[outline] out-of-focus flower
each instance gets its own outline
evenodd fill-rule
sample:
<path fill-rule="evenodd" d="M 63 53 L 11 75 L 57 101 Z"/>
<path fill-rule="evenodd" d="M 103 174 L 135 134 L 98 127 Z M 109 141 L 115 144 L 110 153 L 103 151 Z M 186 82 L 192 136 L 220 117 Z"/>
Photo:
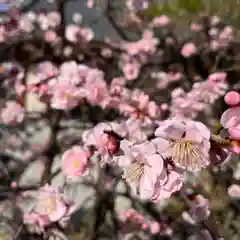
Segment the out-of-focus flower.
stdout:
<path fill-rule="evenodd" d="M 63 83 L 65 82 L 58 82 L 60 83 L 56 83 L 53 90 L 53 94 L 51 100 L 51 104 L 52 108 L 66 110 L 71 109 L 77 106 L 78 105 L 80 100 L 84 98 L 85 94 L 83 89 L 77 87 L 72 84 L 67 83 L 69 82 Z"/>
<path fill-rule="evenodd" d="M 227 46 L 229 42 L 233 37 L 233 28 L 231 26 L 227 26 L 220 32 L 219 37 L 219 41 L 222 46 Z"/>
<path fill-rule="evenodd" d="M 76 12 L 76 13 L 73 14 L 73 20 L 76 24 L 80 24 L 82 21 L 82 15 L 81 14 Z"/>
<path fill-rule="evenodd" d="M 226 93 L 227 87 L 227 83 L 221 82 L 203 81 L 205 82 L 197 82 L 193 84 L 191 92 L 186 93 L 182 88 L 181 90 L 177 89 L 173 90 L 172 95 L 172 103 L 170 107 L 171 114 L 170 116 L 171 118 L 175 117 L 185 119 L 193 119 L 197 117 L 200 111 L 204 112 L 206 115 L 211 113 L 211 106 L 218 98 Z"/>
<path fill-rule="evenodd" d="M 59 71 L 57 67 L 51 62 L 49 61 L 44 61 L 46 62 L 42 62 L 36 66 L 33 70 L 33 74 L 34 73 L 36 78 L 34 80 L 34 84 L 40 83 L 44 80 L 48 78 L 50 78 L 58 75 Z"/>
<path fill-rule="evenodd" d="M 104 80 L 103 72 L 100 71 L 96 69 L 91 69 L 88 74 L 86 78 L 86 81 L 84 85 L 86 98 L 91 104 L 101 104 L 102 100 L 103 102 L 104 100 L 107 95 L 107 86 L 105 81 Z"/>
<path fill-rule="evenodd" d="M 227 74 L 224 72 L 217 72 L 215 73 L 214 73 L 208 76 L 208 81 L 217 82 L 224 82 L 226 80 Z"/>
<path fill-rule="evenodd" d="M 102 48 L 101 55 L 106 58 L 111 58 L 113 53 L 111 49 L 109 48 L 104 48 L 103 50 Z"/>
<path fill-rule="evenodd" d="M 225 102 L 229 105 L 232 106 L 236 105 L 240 103 L 240 94 L 238 92 L 234 91 L 231 91 L 227 93 L 224 98 Z"/>
<path fill-rule="evenodd" d="M 87 0 L 87 7 L 89 8 L 93 8 L 94 4 L 94 0 Z"/>
<path fill-rule="evenodd" d="M 121 220 L 123 224 L 123 228 L 121 229 L 122 233 L 132 233 L 140 230 L 145 231 L 150 231 L 153 235 L 160 233 L 161 229 L 161 224 L 144 215 L 140 213 L 133 209 L 128 209 L 127 211 L 123 212 L 120 213 Z"/>
<path fill-rule="evenodd" d="M 239 141 L 240 139 L 240 107 L 232 107 L 234 108 L 230 108 L 223 113 L 220 120 L 223 127 L 228 130 L 229 136 L 231 139 Z"/>
<path fill-rule="evenodd" d="M 212 16 L 210 20 L 212 26 L 216 26 L 221 20 L 220 18 L 216 16 Z"/>
<path fill-rule="evenodd" d="M 201 31 L 203 28 L 201 24 L 193 23 L 192 23 L 190 27 L 192 31 L 197 32 Z"/>
<path fill-rule="evenodd" d="M 27 224 L 34 225 L 38 231 L 44 231 L 44 228 L 48 226 L 54 222 L 58 222 L 61 224 L 65 225 L 69 219 L 75 208 L 72 202 L 63 195 L 59 190 L 48 185 L 44 185 L 46 186 L 40 188 L 36 199 L 36 203 L 34 207 L 31 212 L 24 214 L 24 222 Z"/>
<path fill-rule="evenodd" d="M 14 101 L 8 101 L 7 100 L 6 105 L 1 111 L 1 118 L 3 123 L 11 125 L 16 125 L 14 124 L 21 123 L 23 120 L 25 115 L 25 111 L 23 107 L 18 103 Z"/>
<path fill-rule="evenodd" d="M 72 42 L 77 42 L 78 40 L 78 39 L 77 35 L 80 29 L 80 27 L 76 25 L 72 24 L 70 26 L 70 24 L 66 27 L 66 31 L 65 33 L 66 39 Z"/>
<path fill-rule="evenodd" d="M 44 33 L 44 37 L 45 41 L 51 43 L 55 43 L 57 39 L 57 35 L 55 31 L 49 31 L 51 30 L 47 31 Z"/>
<path fill-rule="evenodd" d="M 142 91 L 138 89 L 134 89 L 131 93 L 130 95 L 125 98 L 123 96 L 121 103 L 120 101 L 119 108 L 120 112 L 124 114 L 132 117 L 138 119 L 140 119 L 147 124 L 151 122 L 158 117 L 159 117 L 160 113 L 160 107 L 154 101 L 150 101 L 149 96 Z"/>
<path fill-rule="evenodd" d="M 62 157 L 62 170 L 65 175 L 70 178 L 73 178 L 81 176 L 86 172 L 88 166 L 89 160 L 89 158 L 91 155 L 90 151 L 80 146 L 73 146 L 73 147 L 65 152 L 64 153 Z"/>
<path fill-rule="evenodd" d="M 144 132 L 142 128 L 143 128 L 143 125 L 141 120 L 132 118 L 130 118 L 126 121 L 124 121 L 114 127 L 114 131 L 122 137 L 129 140 L 134 143 L 141 143 L 147 140 L 147 136 Z"/>
<path fill-rule="evenodd" d="M 61 21 L 61 16 L 59 12 L 53 11 L 51 13 L 50 11 L 47 15 L 48 23 L 51 28 L 55 28 L 55 27 L 59 26 L 59 25 Z"/>
<path fill-rule="evenodd" d="M 155 133 L 155 135 L 158 137 L 152 141 L 156 146 L 159 153 L 165 158 L 171 158 L 173 162 L 177 165 L 185 168 L 192 171 L 198 170 L 205 167 L 209 164 L 210 137 L 210 132 L 207 127 L 203 124 L 199 122 L 195 122 L 190 120 L 183 121 L 175 120 L 166 120 L 161 123 Z"/>
<path fill-rule="evenodd" d="M 195 196 L 192 207 L 190 208 L 189 212 L 194 221 L 198 222 L 203 220 L 209 217 L 210 213 L 210 205 L 209 200 L 202 196 L 202 195 L 199 195 Z"/>
<path fill-rule="evenodd" d="M 190 42 L 185 44 L 184 45 L 181 50 L 181 55 L 186 58 L 188 58 L 192 56 L 196 53 L 197 49 L 194 43 Z"/>
<path fill-rule="evenodd" d="M 239 199 L 240 197 L 240 186 L 236 184 L 231 185 L 228 189 L 228 193 L 230 197 Z"/>
<path fill-rule="evenodd" d="M 239 180 L 240 180 L 240 162 L 238 162 L 236 168 L 235 167 L 233 175 L 234 179 Z"/>
<path fill-rule="evenodd" d="M 171 81 L 177 81 L 181 80 L 181 79 L 183 76 L 184 75 L 180 72 L 168 72 L 167 77 L 168 75 L 168 80 Z"/>
<path fill-rule="evenodd" d="M 85 27 L 80 27 L 76 25 L 72 24 L 68 24 L 70 25 L 67 25 L 65 35 L 68 41 L 69 40 L 71 42 L 85 41 L 87 42 L 93 39 L 94 35 L 93 31 L 89 28 Z"/>
<path fill-rule="evenodd" d="M 139 76 L 140 70 L 140 65 L 136 62 L 132 62 L 134 63 L 130 63 L 124 64 L 123 69 L 123 71 L 124 75 L 127 80 L 134 80 Z"/>
<path fill-rule="evenodd" d="M 140 11 L 145 9 L 148 8 L 149 4 L 149 1 L 147 0 L 127 0 L 126 5 L 130 10 L 135 11 Z"/>
<path fill-rule="evenodd" d="M 151 24 L 149 24 L 153 27 L 166 27 L 170 22 L 170 21 L 169 17 L 165 15 L 160 15 L 162 16 L 158 16 L 153 19 Z"/>

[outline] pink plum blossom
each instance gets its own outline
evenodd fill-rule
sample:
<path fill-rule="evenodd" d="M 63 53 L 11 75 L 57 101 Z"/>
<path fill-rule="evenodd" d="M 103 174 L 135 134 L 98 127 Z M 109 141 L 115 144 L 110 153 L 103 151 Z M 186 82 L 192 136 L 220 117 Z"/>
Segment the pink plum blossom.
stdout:
<path fill-rule="evenodd" d="M 43 231 L 45 227 L 49 226 L 52 222 L 58 222 L 62 224 L 66 224 L 69 219 L 75 208 L 72 202 L 63 195 L 58 189 L 53 187 L 49 185 L 45 185 L 39 189 L 38 195 L 36 199 L 36 203 L 32 211 L 24 214 L 24 222 L 27 224 L 34 225 L 39 231 Z"/>
<path fill-rule="evenodd" d="M 140 11 L 144 9 L 148 8 L 149 4 L 148 0 L 127 0 L 126 2 L 126 6 L 130 9 L 134 11 Z"/>
<path fill-rule="evenodd" d="M 82 21 L 82 15 L 81 14 L 76 12 L 76 13 L 73 14 L 73 20 L 76 24 L 80 24 Z"/>
<path fill-rule="evenodd" d="M 240 103 L 240 94 L 238 92 L 234 91 L 231 91 L 227 93 L 224 98 L 225 102 L 229 105 L 232 106 L 236 105 Z"/>
<path fill-rule="evenodd" d="M 191 27 L 191 30 L 197 32 L 201 31 L 203 27 L 202 26 L 201 24 L 193 23 L 192 23 L 190 27 Z"/>
<path fill-rule="evenodd" d="M 92 29 L 86 27 L 82 27 L 80 30 L 78 38 L 79 36 L 80 40 L 86 41 L 87 42 L 91 41 L 94 37 L 94 31 L 93 33 Z"/>
<path fill-rule="evenodd" d="M 123 98 L 119 105 L 119 109 L 122 114 L 129 115 L 137 119 L 141 119 L 142 121 L 146 123 L 150 123 L 152 120 L 157 118 L 160 114 L 160 108 L 154 101 L 150 101 L 149 96 L 142 91 L 138 89 L 134 89 L 131 94 L 129 97 L 128 95 L 126 99 Z"/>
<path fill-rule="evenodd" d="M 157 137 L 153 142 L 157 148 L 158 153 L 162 155 L 165 158 L 171 158 L 174 163 L 179 166 L 191 171 L 195 171 L 205 167 L 209 164 L 210 137 L 210 132 L 206 126 L 202 123 L 189 120 L 181 121 L 173 119 L 174 120 L 166 120 L 160 123 L 155 133 Z"/>
<path fill-rule="evenodd" d="M 231 184 L 233 185 L 229 186 L 228 191 L 228 193 L 230 197 L 239 199 L 240 197 L 240 186 L 236 184 Z"/>
<path fill-rule="evenodd" d="M 123 71 L 124 75 L 127 80 L 134 80 L 139 76 L 140 70 L 140 65 L 136 62 L 132 63 L 128 63 L 123 66 Z"/>
<path fill-rule="evenodd" d="M 129 210 L 120 213 L 120 215 L 121 219 L 124 224 L 123 227 L 122 232 L 129 233 L 135 231 L 141 230 L 145 231 L 149 231 L 154 235 L 159 233 L 161 229 L 161 224 L 151 219 L 149 216 L 141 214 L 134 209 L 127 209 Z"/>
<path fill-rule="evenodd" d="M 6 102 L 6 106 L 1 110 L 1 118 L 3 123 L 11 125 L 14 125 L 22 122 L 24 118 L 25 114 L 24 108 L 18 103 L 10 100 Z"/>
<path fill-rule="evenodd" d="M 161 227 L 159 223 L 154 221 L 150 223 L 150 232 L 155 235 L 159 233 L 161 231 Z"/>
<path fill-rule="evenodd" d="M 72 42 L 76 42 L 78 41 L 77 34 L 79 32 L 80 28 L 79 26 L 72 24 L 73 25 L 68 25 L 66 28 L 65 36 L 67 40 L 68 40 Z"/>
<path fill-rule="evenodd" d="M 218 16 L 212 16 L 210 20 L 212 26 L 216 26 L 221 20 Z"/>
<path fill-rule="evenodd" d="M 51 13 L 50 11 L 47 15 L 48 23 L 51 28 L 55 28 L 56 27 L 60 24 L 61 20 L 61 14 L 60 16 L 59 12 L 53 11 Z"/>
<path fill-rule="evenodd" d="M 87 130 L 83 133 L 82 137 L 83 141 L 86 146 L 91 146 L 95 147 L 97 151 L 100 155 L 102 157 L 103 161 L 108 161 L 112 159 L 111 155 L 117 151 L 118 149 L 118 143 L 116 137 L 110 134 L 113 129 L 114 125 L 110 123 L 98 123 L 93 129 Z"/>
<path fill-rule="evenodd" d="M 90 151 L 80 146 L 74 146 L 63 153 L 61 160 L 62 158 L 62 170 L 65 175 L 70 178 L 78 177 L 83 175 L 86 171 L 88 166 L 89 160 L 89 158 L 91 155 Z"/>
<path fill-rule="evenodd" d="M 166 199 L 170 197 L 173 193 L 179 191 L 181 188 L 183 184 L 183 172 L 180 170 L 175 169 L 171 169 L 171 170 L 166 171 L 166 176 L 164 180 L 163 180 L 159 178 L 156 182 L 154 188 L 154 192 L 151 200 L 154 202 L 158 202 L 164 199 Z"/>
<path fill-rule="evenodd" d="M 114 127 L 114 131 L 122 137 L 127 139 L 133 142 L 134 143 L 141 143 L 147 140 L 147 136 L 143 130 L 143 125 L 141 120 L 139 119 L 130 118 L 126 121 L 124 121 L 119 124 L 115 125 L 117 126 L 112 126 Z"/>
<path fill-rule="evenodd" d="M 181 80 L 182 76 L 183 77 L 182 73 L 178 72 L 168 72 L 167 76 L 169 81 L 177 81 Z"/>
<path fill-rule="evenodd" d="M 164 163 L 162 157 L 158 155 L 154 146 L 152 143 L 147 141 L 141 144 L 134 145 L 131 141 L 124 140 L 120 142 L 120 147 L 123 151 L 124 155 L 118 157 L 118 162 L 119 166 L 123 168 L 123 176 L 129 184 L 133 190 L 135 194 L 139 194 L 140 197 L 144 199 L 151 199 L 154 193 L 156 181 L 166 181 L 166 173 L 164 167 Z"/>
<path fill-rule="evenodd" d="M 73 24 L 66 26 L 66 30 L 65 35 L 68 41 L 76 43 L 76 42 L 81 41 L 85 41 L 87 42 L 92 40 L 94 36 L 94 35 L 93 31 L 89 28 L 85 27 L 80 27 L 76 25 Z"/>
<path fill-rule="evenodd" d="M 192 219 L 196 222 L 198 222 L 204 220 L 209 217 L 210 213 L 210 204 L 209 200 L 204 197 L 203 196 L 199 194 L 200 195 L 195 196 L 193 203 L 189 211 L 189 213 Z"/>
<path fill-rule="evenodd" d="M 58 81 L 64 82 L 68 82 L 69 84 L 76 85 L 82 83 L 83 79 L 87 74 L 89 70 L 89 69 L 87 66 L 83 65 L 79 65 L 74 61 L 67 61 L 69 62 L 65 62 L 60 66 L 59 71 L 59 76 Z"/>
<path fill-rule="evenodd" d="M 215 73 L 214 73 L 208 76 L 208 81 L 217 82 L 224 82 L 226 80 L 227 74 L 224 72 L 217 72 Z"/>
<path fill-rule="evenodd" d="M 93 8 L 94 4 L 94 0 L 87 0 L 87 7 L 89 8 Z"/>
<path fill-rule="evenodd" d="M 175 117 L 184 119 L 187 118 L 193 119 L 197 117 L 200 111 L 204 111 L 206 115 L 211 112 L 211 106 L 218 98 L 226 93 L 227 88 L 227 84 L 222 82 L 215 82 L 205 81 L 203 82 L 197 82 L 193 84 L 191 91 L 187 93 L 182 90 L 177 89 L 173 90 L 172 95 L 172 103 L 170 108 L 171 112 L 171 117 Z"/>
<path fill-rule="evenodd" d="M 107 94 L 107 86 L 105 81 L 104 80 L 103 74 L 102 72 L 95 69 L 92 69 L 89 73 L 86 78 L 86 82 L 84 86 L 86 93 L 86 99 L 92 104 L 101 104 L 101 103 L 105 98 Z"/>
<path fill-rule="evenodd" d="M 229 145 L 228 144 L 228 148 L 233 154 L 237 154 L 240 155 L 240 142 L 238 141 L 233 141 L 235 140 L 231 141 Z"/>
<path fill-rule="evenodd" d="M 83 99 L 84 95 L 85 95 L 83 90 L 78 88 L 75 86 L 66 82 L 67 83 L 62 82 L 55 84 L 53 94 L 51 100 L 51 104 L 52 108 L 66 110 L 71 109 L 75 107 L 79 104 L 79 101 Z"/>
<path fill-rule="evenodd" d="M 186 58 L 188 58 L 195 54 L 197 50 L 197 49 L 194 43 L 190 42 L 188 43 L 187 43 L 182 47 L 181 51 L 181 55 Z"/>
<path fill-rule="evenodd" d="M 46 61 L 39 64 L 33 69 L 33 73 L 34 73 L 36 77 L 36 81 L 35 79 L 34 84 L 35 84 L 39 83 L 48 78 L 53 77 L 58 75 L 59 71 L 57 67 L 51 62 L 50 61 Z"/>
<path fill-rule="evenodd" d="M 223 46 L 228 44 L 228 43 L 233 37 L 233 28 L 231 26 L 227 26 L 220 32 L 219 36 L 219 40 L 220 42 Z"/>
<path fill-rule="evenodd" d="M 160 15 L 162 16 L 158 16 L 153 19 L 151 25 L 154 27 L 166 27 L 170 22 L 170 21 L 169 17 L 165 15 Z"/>
<path fill-rule="evenodd" d="M 232 107 L 234 108 L 230 108 L 223 113 L 220 120 L 223 127 L 228 130 L 229 136 L 231 139 L 240 141 L 240 107 Z"/>
<path fill-rule="evenodd" d="M 49 31 L 51 30 L 47 31 L 46 31 L 44 35 L 45 41 L 51 43 L 55 43 L 57 39 L 57 35 L 55 31 Z"/>

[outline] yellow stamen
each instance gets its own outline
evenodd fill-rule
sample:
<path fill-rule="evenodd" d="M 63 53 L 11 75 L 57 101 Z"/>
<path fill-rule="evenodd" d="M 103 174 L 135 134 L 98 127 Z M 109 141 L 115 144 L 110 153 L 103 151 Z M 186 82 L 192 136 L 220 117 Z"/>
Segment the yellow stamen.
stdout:
<path fill-rule="evenodd" d="M 56 199 L 55 197 L 49 197 L 44 199 L 43 200 L 42 198 L 38 204 L 38 208 L 43 212 L 48 215 L 55 211 L 57 206 Z"/>
<path fill-rule="evenodd" d="M 140 162 L 136 162 L 132 164 L 130 165 L 132 166 L 127 167 L 125 170 L 125 174 L 124 174 L 127 181 L 132 182 L 138 182 L 143 174 L 144 172 L 144 164 Z"/>
<path fill-rule="evenodd" d="M 72 94 L 68 91 L 66 93 L 65 91 L 65 96 L 67 99 L 71 99 L 72 98 Z"/>
<path fill-rule="evenodd" d="M 73 167 L 75 168 L 79 168 L 80 164 L 78 159 L 75 159 L 73 162 Z"/>
<path fill-rule="evenodd" d="M 182 166 L 187 168 L 191 168 L 200 167 L 202 164 L 202 157 L 200 152 L 198 148 L 194 147 L 192 141 L 184 140 L 185 139 L 181 139 L 172 143 L 172 149 L 171 147 L 172 153 L 172 158 L 173 162 L 174 162 L 181 165 Z"/>

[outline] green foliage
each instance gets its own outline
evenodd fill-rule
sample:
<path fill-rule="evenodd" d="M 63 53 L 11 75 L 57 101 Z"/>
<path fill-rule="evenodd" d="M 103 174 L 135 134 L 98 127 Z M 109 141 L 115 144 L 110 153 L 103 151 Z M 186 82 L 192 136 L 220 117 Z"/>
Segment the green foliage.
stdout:
<path fill-rule="evenodd" d="M 189 13 L 197 13 L 203 10 L 204 9 L 204 5 L 202 0 L 179 0 L 177 1 L 179 9 L 180 11 L 180 9 L 185 11 Z"/>
<path fill-rule="evenodd" d="M 185 16 L 187 17 L 190 15 L 195 16 L 199 13 L 203 12 L 212 15 L 217 15 L 232 20 L 238 24 L 240 20 L 239 8 L 240 0 L 230 0 L 226 1 L 222 0 L 169 0 L 164 3 L 157 3 L 150 5 L 150 7 L 142 12 L 146 16 L 151 20 L 156 16 L 163 14 L 173 17 Z"/>
<path fill-rule="evenodd" d="M 8 125 L 2 124 L 0 124 L 0 129 L 7 129 L 8 127 Z"/>
<path fill-rule="evenodd" d="M 151 19 L 158 15 L 165 14 L 170 16 L 174 16 L 178 15 L 182 12 L 191 13 L 196 13 L 203 10 L 204 8 L 204 6 L 202 0 L 174 0 L 167 3 L 165 3 L 159 4 L 161 3 L 156 4 L 156 3 L 151 5 L 148 9 L 146 9 L 143 13 Z"/>
<path fill-rule="evenodd" d="M 179 11 L 179 8 L 177 2 L 173 2 L 173 3 L 156 4 L 152 4 L 149 8 L 144 11 L 143 14 L 146 15 L 149 19 L 153 19 L 156 15 L 157 16 L 164 14 L 171 16 L 173 15 L 177 15 Z"/>

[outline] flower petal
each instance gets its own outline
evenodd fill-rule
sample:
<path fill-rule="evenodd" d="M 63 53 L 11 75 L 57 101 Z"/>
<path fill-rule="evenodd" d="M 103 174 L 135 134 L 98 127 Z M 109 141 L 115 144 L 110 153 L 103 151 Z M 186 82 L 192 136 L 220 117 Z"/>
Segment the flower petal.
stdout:
<path fill-rule="evenodd" d="M 165 157 L 164 154 L 167 150 L 169 150 L 171 146 L 169 141 L 159 137 L 158 137 L 154 139 L 153 138 L 152 142 L 155 146 L 157 150 L 158 153 L 164 157 Z"/>
<path fill-rule="evenodd" d="M 146 157 L 146 160 L 149 165 L 154 173 L 158 176 L 162 175 L 161 174 L 164 170 L 164 163 L 162 157 L 158 154 L 153 155 L 148 157 Z"/>
<path fill-rule="evenodd" d="M 142 199 L 150 199 L 152 197 L 154 190 L 154 186 L 157 179 L 157 175 L 154 173 L 153 172 L 151 168 L 147 167 L 145 167 L 144 171 L 144 175 L 141 177 L 139 187 L 139 194 Z"/>
<path fill-rule="evenodd" d="M 132 156 L 132 147 L 131 149 L 132 145 L 132 142 L 124 139 L 124 141 L 123 139 L 120 143 L 120 148 L 124 153 L 125 155 L 131 158 Z"/>
<path fill-rule="evenodd" d="M 56 206 L 56 211 L 52 212 L 49 216 L 50 221 L 54 222 L 60 220 L 65 214 L 67 210 L 67 209 L 66 205 L 59 201 L 57 201 Z"/>
<path fill-rule="evenodd" d="M 220 122 L 221 122 L 222 126 L 226 129 L 231 128 L 229 127 L 233 127 L 238 124 L 236 123 L 240 124 L 240 107 L 232 107 L 234 108 L 230 108 L 227 110 L 222 114 Z"/>
<path fill-rule="evenodd" d="M 186 124 L 186 128 L 185 139 L 191 141 L 199 143 L 201 143 L 203 139 L 203 137 L 209 139 L 210 137 L 210 131 L 202 124 L 200 123 L 196 124 L 198 123 L 194 121 L 187 121 Z"/>
<path fill-rule="evenodd" d="M 133 151 L 136 150 L 134 151 L 142 153 L 145 156 L 150 156 L 155 154 L 156 153 L 156 149 L 153 143 L 149 141 L 145 141 L 145 142 L 141 144 L 135 145 Z"/>
<path fill-rule="evenodd" d="M 162 122 L 155 132 L 155 134 L 157 137 L 161 137 L 165 139 L 176 140 L 180 139 L 182 136 L 185 130 L 185 126 L 183 122 L 176 120 L 167 120 Z"/>

